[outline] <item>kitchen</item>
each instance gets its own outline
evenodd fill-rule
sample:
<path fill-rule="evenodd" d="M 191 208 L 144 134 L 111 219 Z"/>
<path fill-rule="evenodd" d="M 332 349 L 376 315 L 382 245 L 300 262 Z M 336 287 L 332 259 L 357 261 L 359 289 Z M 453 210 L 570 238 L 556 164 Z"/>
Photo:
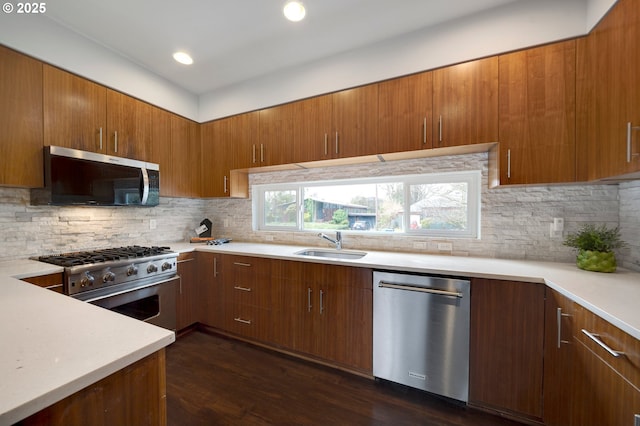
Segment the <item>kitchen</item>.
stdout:
<path fill-rule="evenodd" d="M 10 261 L 44 254 L 91 248 L 144 243 L 151 245 L 171 245 L 178 241 L 187 241 L 193 235 L 193 228 L 205 217 L 212 218 L 215 233 L 238 241 L 316 246 L 323 245 L 314 234 L 299 232 L 292 233 L 252 231 L 251 200 L 230 198 L 209 198 L 168 196 L 161 197 L 160 205 L 151 209 L 51 207 L 31 206 L 29 190 L 4 187 L 0 189 L 0 199 L 7 218 L 0 231 L 3 238 L 2 260 Z M 489 154 L 483 152 L 451 157 L 450 166 L 435 158 L 423 160 L 408 159 L 401 162 L 387 162 L 384 166 L 392 175 L 408 167 L 431 171 L 440 168 L 458 168 L 457 160 L 465 167 L 483 170 L 481 239 L 445 240 L 453 246 L 441 254 L 544 261 L 572 262 L 573 251 L 548 236 L 550 223 L 557 217 L 565 218 L 567 230 L 574 230 L 581 221 L 620 225 L 629 247 L 620 253 L 620 266 L 637 271 L 638 183 L 633 180 L 611 185 L 595 184 L 507 187 L 489 190 Z M 402 70 L 383 70 L 355 73 L 320 82 L 311 89 L 294 84 L 271 92 L 268 85 L 250 88 L 255 96 L 239 97 L 242 104 L 238 105 L 232 92 L 227 99 L 224 92 L 201 96 L 201 110 L 195 111 L 197 102 L 188 102 L 189 97 L 175 88 L 158 87 L 157 77 L 143 78 L 144 84 L 134 89 L 135 75 L 141 70 L 127 68 L 134 78 L 108 85 L 133 94 L 159 105 L 201 122 L 235 113 L 252 110 L 338 89 L 332 84 L 348 87 L 500 52 L 583 34 L 583 30 L 572 34 L 538 35 L 539 39 L 521 42 L 520 46 L 505 46 L 496 41 L 491 48 L 484 44 L 464 57 L 443 59 L 437 64 L 406 64 Z M 21 20 L 19 28 L 3 14 L 3 44 L 19 46 L 25 51 L 53 63 L 55 54 L 37 45 L 37 34 L 57 35 L 61 42 L 82 48 L 84 41 L 47 21 L 34 23 Z M 382 239 L 371 235 L 345 235 L 345 247 L 351 249 L 390 251 L 418 251 L 439 254 L 438 240 L 415 236 L 393 236 Z M 248 175 L 252 185 L 268 182 L 286 182 L 299 179 L 321 180 L 323 174 L 366 175 L 370 165 L 350 166 L 304 171 L 269 171 Z M 74 63 L 71 70 L 106 83 L 102 71 Z M 98 53 L 114 60 L 111 66 L 122 67 L 122 59 L 85 44 L 83 52 L 93 57 Z M 157 99 L 164 94 L 172 99 L 169 103 Z M 380 54 L 391 54 L 380 46 Z M 228 110 L 220 111 L 221 105 L 227 105 Z M 316 90 L 308 94 L 303 90 Z M 387 75 L 370 75 L 377 72 Z"/>

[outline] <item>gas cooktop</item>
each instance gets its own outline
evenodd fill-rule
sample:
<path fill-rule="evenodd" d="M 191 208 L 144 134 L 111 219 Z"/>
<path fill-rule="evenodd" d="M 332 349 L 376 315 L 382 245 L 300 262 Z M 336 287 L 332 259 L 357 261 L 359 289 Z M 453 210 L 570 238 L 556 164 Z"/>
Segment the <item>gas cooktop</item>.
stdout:
<path fill-rule="evenodd" d="M 59 266 L 68 267 L 97 264 L 106 262 L 131 259 L 132 260 L 172 253 L 169 247 L 160 247 L 156 246 L 148 247 L 133 245 L 135 246 L 128 246 L 87 251 L 74 252 L 37 257 L 39 261 L 53 264 Z"/>

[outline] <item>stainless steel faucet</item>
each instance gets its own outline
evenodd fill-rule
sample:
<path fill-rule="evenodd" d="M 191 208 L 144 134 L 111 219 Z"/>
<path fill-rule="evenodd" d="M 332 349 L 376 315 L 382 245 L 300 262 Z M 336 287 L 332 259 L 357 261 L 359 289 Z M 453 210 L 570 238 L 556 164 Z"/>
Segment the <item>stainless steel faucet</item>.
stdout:
<path fill-rule="evenodd" d="M 337 250 L 341 250 L 342 248 L 342 241 L 341 232 L 337 230 L 336 235 L 336 239 L 332 239 L 332 238 L 323 233 L 319 233 L 318 236 L 319 237 L 327 240 L 334 244 L 335 244 Z"/>

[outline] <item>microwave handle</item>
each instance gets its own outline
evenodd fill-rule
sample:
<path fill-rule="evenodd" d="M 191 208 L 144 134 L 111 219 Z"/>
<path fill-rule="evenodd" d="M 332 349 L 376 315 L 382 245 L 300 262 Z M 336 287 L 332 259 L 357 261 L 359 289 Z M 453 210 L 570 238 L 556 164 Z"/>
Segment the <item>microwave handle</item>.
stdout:
<path fill-rule="evenodd" d="M 141 197 L 141 204 L 146 206 L 148 198 L 149 194 L 149 179 L 148 172 L 146 168 L 141 168 L 142 176 L 141 189 L 140 193 Z"/>

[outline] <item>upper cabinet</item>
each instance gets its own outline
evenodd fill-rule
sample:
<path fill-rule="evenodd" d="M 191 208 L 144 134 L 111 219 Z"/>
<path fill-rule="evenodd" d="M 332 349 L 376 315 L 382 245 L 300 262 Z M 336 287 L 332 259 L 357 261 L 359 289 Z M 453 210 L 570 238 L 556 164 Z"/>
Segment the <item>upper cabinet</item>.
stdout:
<path fill-rule="evenodd" d="M 580 135 L 586 142 L 586 155 L 579 157 L 585 167 L 582 171 L 589 180 L 621 175 L 640 171 L 640 43 L 640 3 L 636 0 L 619 0 L 592 32 L 578 42 L 579 86 L 578 105 L 584 104 L 584 108 L 579 110 L 578 121 Z"/>
<path fill-rule="evenodd" d="M 142 160 L 149 160 L 152 131 L 152 107 L 148 104 L 106 88 L 98 84 L 48 65 L 44 65 L 44 146 L 57 145 L 105 154 Z"/>
<path fill-rule="evenodd" d="M 576 133 L 575 129 L 576 93 L 576 41 L 572 40 L 499 56 L 499 130 L 501 175 L 500 180 L 502 184 L 519 184 L 573 182 L 576 178 Z"/>
<path fill-rule="evenodd" d="M 332 132 L 332 122 L 333 96 L 330 94 L 315 97 L 293 103 L 294 115 L 294 136 L 293 140 L 294 150 L 294 157 L 296 162 L 305 162 L 332 158 L 335 151 L 335 146 L 333 141 L 330 145 L 329 139 Z"/>
<path fill-rule="evenodd" d="M 201 185 L 200 124 L 179 116 L 171 114 L 171 136 L 172 172 L 173 186 L 175 189 L 175 196 L 195 198 L 201 196 Z"/>
<path fill-rule="evenodd" d="M 252 162 L 252 166 L 256 167 L 290 163 L 294 162 L 294 108 L 292 103 L 282 105 L 268 108 L 259 111 L 259 128 L 258 143 L 252 144 L 251 150 Z"/>
<path fill-rule="evenodd" d="M 433 71 L 433 113 L 434 117 L 433 142 L 434 148 L 492 142 L 498 141 L 498 57 L 491 57 L 439 69 Z"/>
<path fill-rule="evenodd" d="M 432 110 L 433 88 L 433 72 L 425 72 L 409 76 L 390 80 L 378 84 L 378 144 L 380 153 L 418 150 L 426 148 L 432 148 L 432 142 L 433 114 Z"/>
<path fill-rule="evenodd" d="M 0 139 L 0 185 L 27 187 L 40 187 L 44 186 L 43 169 L 43 126 L 42 83 L 42 63 L 0 45 L 0 115 L 0 127 L 2 131 Z"/>
<path fill-rule="evenodd" d="M 332 94 L 332 132 L 328 138 L 328 150 L 331 158 L 342 158 L 374 154 L 378 154 L 377 137 L 378 99 L 378 86 L 373 84 L 352 89 L 340 91 Z"/>

